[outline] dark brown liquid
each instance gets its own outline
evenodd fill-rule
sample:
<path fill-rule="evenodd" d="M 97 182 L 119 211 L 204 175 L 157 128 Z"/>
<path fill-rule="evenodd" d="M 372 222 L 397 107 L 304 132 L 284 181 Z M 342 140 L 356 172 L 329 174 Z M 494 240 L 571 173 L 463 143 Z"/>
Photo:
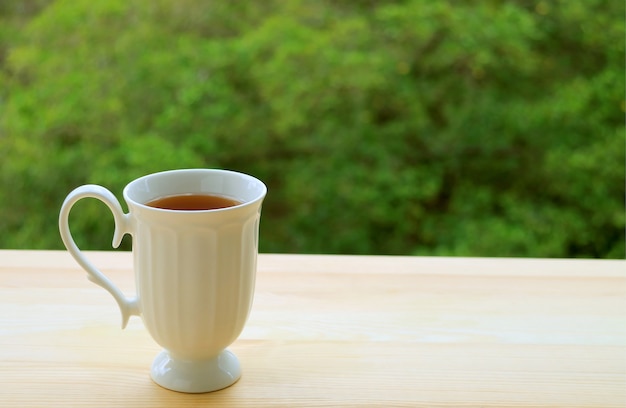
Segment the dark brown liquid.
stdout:
<path fill-rule="evenodd" d="M 181 195 L 176 195 L 160 197 L 145 204 L 149 206 L 162 209 L 195 211 L 202 210 L 211 210 L 235 206 L 241 204 L 241 202 L 227 197 L 216 195 L 188 194 L 183 194 Z"/>

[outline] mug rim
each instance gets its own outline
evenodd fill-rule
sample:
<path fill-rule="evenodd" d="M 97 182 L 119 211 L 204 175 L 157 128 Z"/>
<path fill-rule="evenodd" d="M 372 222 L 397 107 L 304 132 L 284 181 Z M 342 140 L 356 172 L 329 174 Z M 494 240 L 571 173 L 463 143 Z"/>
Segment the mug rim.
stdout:
<path fill-rule="evenodd" d="M 167 170 L 151 173 L 137 178 L 129 182 L 123 189 L 123 197 L 130 207 L 132 205 L 146 210 L 159 212 L 192 214 L 205 213 L 213 213 L 230 211 L 251 205 L 263 200 L 267 193 L 267 187 L 264 182 L 257 178 L 248 174 L 232 170 L 213 168 L 184 168 L 178 169 Z M 199 210 L 186 210 L 168 209 L 149 206 L 144 202 L 139 201 L 130 197 L 131 191 L 133 188 L 149 179 L 157 177 L 161 177 L 175 173 L 187 173 L 226 174 L 245 178 L 252 182 L 257 183 L 260 187 L 260 193 L 250 200 L 244 201 L 236 205 L 222 208 Z M 157 196 L 156 198 L 165 196 Z"/>

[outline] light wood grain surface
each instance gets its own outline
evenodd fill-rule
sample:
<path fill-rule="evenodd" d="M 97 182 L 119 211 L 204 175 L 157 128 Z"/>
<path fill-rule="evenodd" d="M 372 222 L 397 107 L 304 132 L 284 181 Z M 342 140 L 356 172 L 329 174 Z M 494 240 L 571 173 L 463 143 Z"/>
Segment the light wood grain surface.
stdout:
<path fill-rule="evenodd" d="M 300 407 L 329 406 L 484 407 L 626 407 L 626 261 L 334 256 L 260 255 L 255 304 L 243 334 L 230 348 L 241 360 L 244 375 L 234 386 L 211 394 L 190 395 L 164 390 L 151 381 L 148 368 L 159 349 L 136 317 L 122 332 L 118 307 L 107 292 L 86 280 L 86 273 L 63 251 L 5 251 L 0 251 L 0 407 L 106 407 L 277 406 Z M 134 292 L 131 254 L 123 252 L 88 252 L 92 260 L 129 294 Z"/>

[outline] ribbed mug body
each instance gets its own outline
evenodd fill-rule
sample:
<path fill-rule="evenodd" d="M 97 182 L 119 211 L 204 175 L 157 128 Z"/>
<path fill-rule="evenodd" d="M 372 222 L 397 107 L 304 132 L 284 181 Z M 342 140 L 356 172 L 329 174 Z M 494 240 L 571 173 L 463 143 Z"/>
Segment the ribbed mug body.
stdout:
<path fill-rule="evenodd" d="M 134 264 L 140 313 L 146 327 L 155 341 L 177 358 L 188 359 L 211 358 L 232 343 L 241 333 L 252 305 L 255 280 L 260 207 L 259 203 L 219 212 L 156 212 L 151 209 L 139 208 L 135 210 Z"/>

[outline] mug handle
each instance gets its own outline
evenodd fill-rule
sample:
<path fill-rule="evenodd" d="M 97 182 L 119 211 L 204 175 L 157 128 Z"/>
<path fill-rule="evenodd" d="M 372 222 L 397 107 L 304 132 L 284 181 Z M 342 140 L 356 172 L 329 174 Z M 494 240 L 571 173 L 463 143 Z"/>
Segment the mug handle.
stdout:
<path fill-rule="evenodd" d="M 122 291 L 83 255 L 73 239 L 69 226 L 69 216 L 72 206 L 82 198 L 95 198 L 106 204 L 112 212 L 115 220 L 115 228 L 112 245 L 115 249 L 119 246 L 124 235 L 132 233 L 132 226 L 130 215 L 124 213 L 118 199 L 107 189 L 98 185 L 84 185 L 78 187 L 68 194 L 62 205 L 59 217 L 59 228 L 61 237 L 67 249 L 78 263 L 88 274 L 88 279 L 107 290 L 115 299 L 120 309 L 122 316 L 122 329 L 125 328 L 131 315 L 139 315 L 137 298 L 127 298 Z"/>

